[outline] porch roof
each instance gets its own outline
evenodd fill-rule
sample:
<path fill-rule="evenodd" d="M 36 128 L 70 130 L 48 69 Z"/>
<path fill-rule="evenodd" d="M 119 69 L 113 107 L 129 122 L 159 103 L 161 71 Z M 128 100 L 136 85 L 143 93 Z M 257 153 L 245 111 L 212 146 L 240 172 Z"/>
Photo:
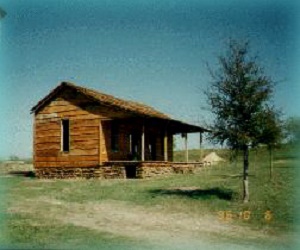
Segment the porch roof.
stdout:
<path fill-rule="evenodd" d="M 212 132 L 209 130 L 199 126 L 186 123 L 178 120 L 173 119 L 169 119 L 171 120 L 168 120 L 168 128 L 175 134 L 181 133 L 185 133 L 204 132 Z"/>

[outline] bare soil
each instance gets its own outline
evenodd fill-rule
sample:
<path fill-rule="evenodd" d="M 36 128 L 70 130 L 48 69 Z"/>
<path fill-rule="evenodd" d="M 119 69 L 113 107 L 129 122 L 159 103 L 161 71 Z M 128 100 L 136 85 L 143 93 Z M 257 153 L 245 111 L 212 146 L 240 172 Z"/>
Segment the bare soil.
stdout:
<path fill-rule="evenodd" d="M 161 211 L 159 207 L 147 208 L 142 206 L 132 205 L 122 201 L 106 200 L 102 202 L 66 202 L 49 197 L 44 196 L 33 200 L 29 199 L 20 201 L 10 208 L 8 212 L 15 213 L 29 213 L 45 219 L 45 221 L 51 219 L 63 224 L 71 224 L 102 232 L 110 233 L 117 236 L 123 236 L 132 238 L 138 240 L 145 240 L 169 246 L 176 245 L 186 245 L 203 246 L 203 244 L 210 244 L 215 241 L 220 237 L 238 238 L 257 239 L 263 239 L 267 237 L 270 241 L 270 235 L 266 236 L 261 231 L 257 231 L 228 222 L 220 221 L 217 216 L 207 216 L 197 217 L 181 213 L 169 213 L 166 211 Z"/>

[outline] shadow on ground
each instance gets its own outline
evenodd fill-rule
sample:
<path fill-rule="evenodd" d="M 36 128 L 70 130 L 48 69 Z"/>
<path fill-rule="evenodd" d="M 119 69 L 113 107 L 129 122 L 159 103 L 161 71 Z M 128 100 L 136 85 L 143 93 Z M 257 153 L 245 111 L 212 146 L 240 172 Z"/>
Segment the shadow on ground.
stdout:
<path fill-rule="evenodd" d="M 205 189 L 191 188 L 183 188 L 163 189 L 158 189 L 150 190 L 150 194 L 151 193 L 155 195 L 172 195 L 183 196 L 194 199 L 206 199 L 217 198 L 223 200 L 232 200 L 235 194 L 232 190 L 226 189 L 222 189 L 218 187 L 214 188 Z"/>
<path fill-rule="evenodd" d="M 10 175 L 24 177 L 31 177 L 31 178 L 35 177 L 35 173 L 32 171 L 9 171 L 8 174 Z"/>

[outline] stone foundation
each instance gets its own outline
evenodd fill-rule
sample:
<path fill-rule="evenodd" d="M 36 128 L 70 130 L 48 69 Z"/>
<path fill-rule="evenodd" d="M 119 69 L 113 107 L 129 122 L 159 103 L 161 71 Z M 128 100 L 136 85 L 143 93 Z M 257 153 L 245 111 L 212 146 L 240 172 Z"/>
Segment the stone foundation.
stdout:
<path fill-rule="evenodd" d="M 37 178 L 54 179 L 88 179 L 92 178 L 103 179 L 125 179 L 125 168 L 120 166 L 114 167 L 116 166 L 96 166 L 94 167 L 82 167 L 78 168 L 66 167 L 60 167 L 38 168 L 35 169 L 35 175 Z"/>
<path fill-rule="evenodd" d="M 137 178 L 149 178 L 157 176 L 162 176 L 174 174 L 181 174 L 194 173 L 197 167 L 196 165 L 192 164 L 177 163 L 165 162 L 156 163 L 154 162 L 144 162 L 140 164 L 140 165 L 137 169 Z"/>
<path fill-rule="evenodd" d="M 197 172 L 202 165 L 198 164 L 188 163 L 156 162 L 123 162 L 106 162 L 102 165 L 91 167 L 51 167 L 35 168 L 35 174 L 37 178 L 54 179 L 88 179 L 92 178 L 101 179 L 114 179 L 137 178 L 141 179 L 154 177 L 157 176 L 163 176 L 175 174 L 189 174 Z"/>

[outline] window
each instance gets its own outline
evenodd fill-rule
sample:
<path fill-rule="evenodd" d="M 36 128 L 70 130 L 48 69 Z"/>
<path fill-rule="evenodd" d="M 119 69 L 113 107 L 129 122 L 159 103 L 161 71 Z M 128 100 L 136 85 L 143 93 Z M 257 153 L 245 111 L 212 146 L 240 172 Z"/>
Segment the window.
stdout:
<path fill-rule="evenodd" d="M 61 139 L 62 147 L 61 147 L 63 152 L 69 152 L 70 146 L 70 137 L 69 124 L 69 120 L 62 120 L 62 130 Z"/>
<path fill-rule="evenodd" d="M 118 151 L 119 149 L 119 128 L 118 124 L 113 122 L 111 128 L 111 150 L 114 151 Z"/>

